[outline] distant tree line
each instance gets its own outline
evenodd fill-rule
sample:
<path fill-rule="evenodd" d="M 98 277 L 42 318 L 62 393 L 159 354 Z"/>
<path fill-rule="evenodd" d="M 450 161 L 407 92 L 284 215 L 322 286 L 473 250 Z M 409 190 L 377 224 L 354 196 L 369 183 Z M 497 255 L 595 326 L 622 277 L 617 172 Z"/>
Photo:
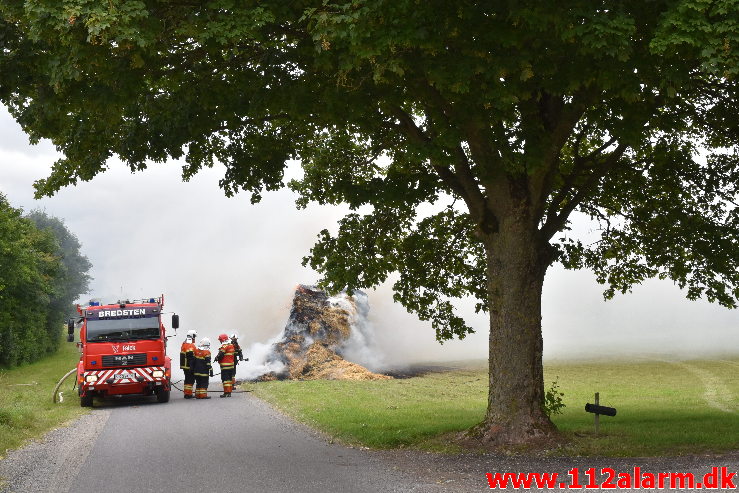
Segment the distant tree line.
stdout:
<path fill-rule="evenodd" d="M 80 251 L 80 244 L 75 235 L 68 230 L 63 221 L 38 210 L 24 215 L 22 210 L 11 206 L 4 195 L 0 193 L 0 367 L 10 367 L 37 360 L 56 351 L 61 340 L 63 323 L 73 310 L 73 303 L 79 295 L 88 291 L 90 262 Z"/>

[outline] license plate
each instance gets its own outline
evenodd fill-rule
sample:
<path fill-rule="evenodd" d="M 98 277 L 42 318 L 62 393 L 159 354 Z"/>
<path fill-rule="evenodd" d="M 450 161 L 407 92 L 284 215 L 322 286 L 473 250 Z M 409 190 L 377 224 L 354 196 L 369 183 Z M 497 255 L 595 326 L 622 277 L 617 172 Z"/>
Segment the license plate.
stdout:
<path fill-rule="evenodd" d="M 125 379 L 135 379 L 135 374 L 131 373 L 119 373 L 114 375 L 114 379 L 116 380 Z"/>

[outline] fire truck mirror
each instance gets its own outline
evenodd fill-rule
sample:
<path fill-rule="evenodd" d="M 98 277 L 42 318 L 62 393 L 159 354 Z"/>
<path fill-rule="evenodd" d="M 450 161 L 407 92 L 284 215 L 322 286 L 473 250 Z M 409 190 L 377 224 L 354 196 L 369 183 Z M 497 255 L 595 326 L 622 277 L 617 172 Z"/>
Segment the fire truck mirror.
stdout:
<path fill-rule="evenodd" d="M 171 325 L 173 329 L 178 329 L 179 327 L 179 317 L 177 314 L 173 314 L 172 317 L 172 321 Z"/>
<path fill-rule="evenodd" d="M 74 334 L 75 323 L 73 318 L 69 318 L 67 322 L 67 328 L 69 336 Z"/>

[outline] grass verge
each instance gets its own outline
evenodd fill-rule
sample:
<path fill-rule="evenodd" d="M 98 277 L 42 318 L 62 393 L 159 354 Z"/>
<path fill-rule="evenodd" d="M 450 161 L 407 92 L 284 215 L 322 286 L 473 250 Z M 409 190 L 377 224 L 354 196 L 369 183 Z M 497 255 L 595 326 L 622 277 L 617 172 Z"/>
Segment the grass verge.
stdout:
<path fill-rule="evenodd" d="M 79 352 L 73 344 L 63 343 L 57 353 L 40 361 L 9 370 L 0 370 L 0 458 L 4 457 L 8 450 L 19 446 L 26 440 L 37 437 L 84 412 L 80 406 L 76 391 L 71 390 L 75 376 L 70 376 L 61 387 L 64 402 L 56 404 L 52 403 L 52 391 L 61 377 L 76 365 L 79 358 Z"/>
<path fill-rule="evenodd" d="M 556 452 L 568 455 L 642 456 L 713 452 L 718 453 L 739 448 L 739 357 L 721 360 L 701 360 L 673 363 L 660 361 L 555 363 L 545 367 L 546 389 L 556 379 L 564 396 L 566 408 L 553 419 L 568 443 Z M 290 415 L 345 443 L 376 448 L 395 448 L 410 447 L 430 450 L 455 451 L 448 438 L 449 433 L 462 431 L 481 421 L 484 415 L 487 395 L 487 376 L 485 368 L 478 366 L 389 381 L 360 382 L 350 381 L 286 381 L 249 384 L 255 395 L 271 403 Z M 600 404 L 618 408 L 617 417 L 601 417 L 600 435 L 596 437 L 593 432 L 593 415 L 584 411 L 585 402 L 592 402 L 595 391 L 600 392 Z"/>

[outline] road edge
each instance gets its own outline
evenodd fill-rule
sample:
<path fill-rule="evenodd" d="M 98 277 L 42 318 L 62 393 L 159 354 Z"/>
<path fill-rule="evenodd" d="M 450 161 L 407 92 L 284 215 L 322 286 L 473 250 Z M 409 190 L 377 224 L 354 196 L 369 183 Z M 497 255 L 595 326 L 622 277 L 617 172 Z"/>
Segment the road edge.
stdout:
<path fill-rule="evenodd" d="M 17 449 L 10 451 L 0 462 L 0 493 L 23 493 L 55 491 L 61 493 L 68 492 L 72 482 L 79 472 L 95 442 L 108 421 L 111 411 L 102 409 L 92 411 L 48 432 L 39 438 L 34 439 Z"/>

